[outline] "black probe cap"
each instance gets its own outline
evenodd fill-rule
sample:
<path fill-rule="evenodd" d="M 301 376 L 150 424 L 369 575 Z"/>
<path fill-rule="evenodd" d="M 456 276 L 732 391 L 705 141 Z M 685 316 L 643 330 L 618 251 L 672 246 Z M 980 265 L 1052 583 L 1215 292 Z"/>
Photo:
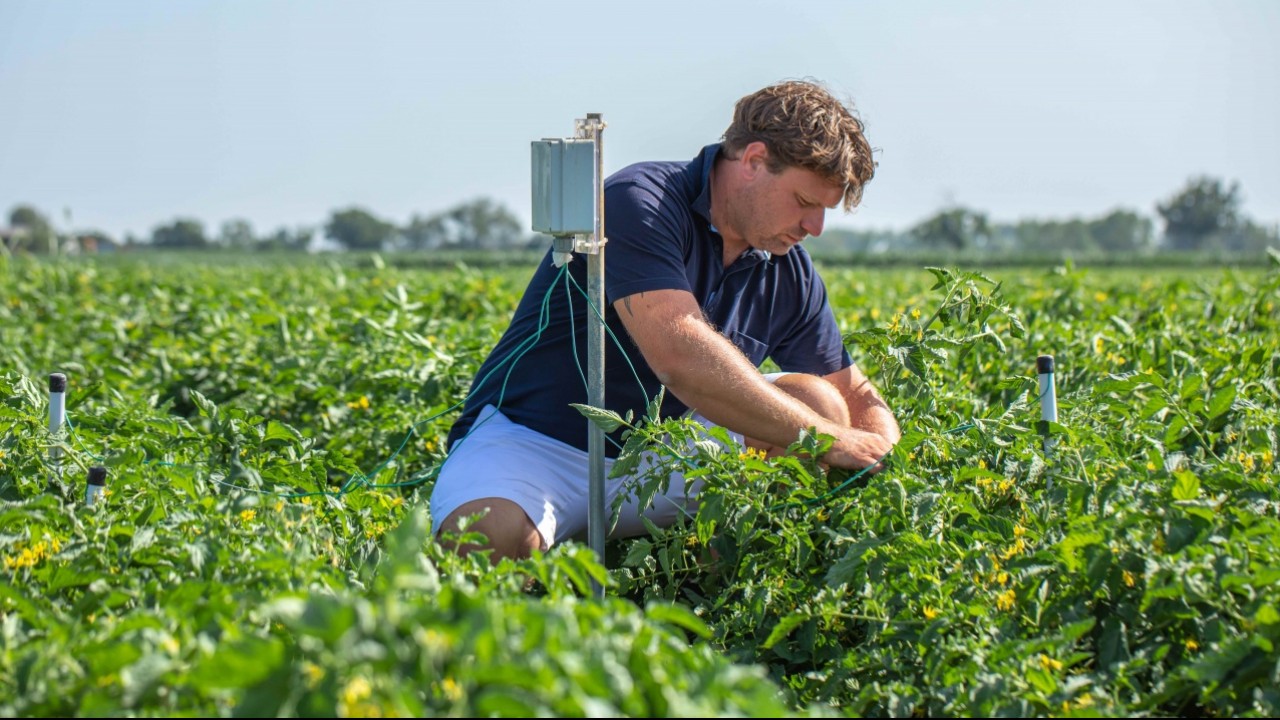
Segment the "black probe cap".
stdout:
<path fill-rule="evenodd" d="M 88 484 L 98 486 L 106 486 L 107 469 L 102 466 L 94 466 L 89 468 L 88 475 Z"/>
<path fill-rule="evenodd" d="M 49 382 L 50 392 L 55 393 L 60 393 L 65 392 L 67 382 L 65 374 L 59 373 L 52 373 L 49 377 Z"/>
<path fill-rule="evenodd" d="M 1038 374 L 1052 374 L 1054 371 L 1054 357 L 1051 355 L 1042 355 L 1037 358 L 1037 368 Z"/>

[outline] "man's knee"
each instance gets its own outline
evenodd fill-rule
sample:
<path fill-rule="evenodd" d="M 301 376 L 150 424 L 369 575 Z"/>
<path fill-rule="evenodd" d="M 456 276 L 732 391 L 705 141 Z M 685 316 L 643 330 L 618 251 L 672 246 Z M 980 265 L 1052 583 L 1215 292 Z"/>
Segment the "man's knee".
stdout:
<path fill-rule="evenodd" d="M 447 516 L 441 525 L 438 536 L 458 532 L 460 522 L 469 516 L 482 515 L 467 527 L 468 532 L 473 531 L 485 535 L 488 539 L 487 544 L 464 543 L 450 543 L 450 547 L 462 556 L 478 550 L 492 549 L 491 559 L 495 562 L 503 558 L 521 559 L 529 557 L 534 549 L 546 550 L 548 546 L 538 529 L 522 508 L 516 503 L 507 499 L 494 497 L 480 499 L 464 503 Z"/>
<path fill-rule="evenodd" d="M 775 386 L 804 403 L 828 420 L 846 426 L 852 424 L 848 405 L 842 394 L 833 384 L 818 376 L 800 373 L 790 373 L 776 378 L 773 382 Z"/>

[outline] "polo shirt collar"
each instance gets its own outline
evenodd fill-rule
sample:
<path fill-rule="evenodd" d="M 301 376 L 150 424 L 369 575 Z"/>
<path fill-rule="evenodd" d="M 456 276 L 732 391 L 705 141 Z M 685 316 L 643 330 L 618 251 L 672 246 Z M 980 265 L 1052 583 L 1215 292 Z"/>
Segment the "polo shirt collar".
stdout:
<path fill-rule="evenodd" d="M 710 212 L 710 190 L 711 170 L 722 146 L 719 142 L 704 147 L 692 164 L 699 169 L 699 193 L 690 207 L 704 219 L 717 247 L 722 248 L 724 243 L 718 231 L 712 223 Z M 732 264 L 736 266 L 743 263 L 752 264 L 771 259 L 771 255 L 766 251 L 750 247 Z"/>

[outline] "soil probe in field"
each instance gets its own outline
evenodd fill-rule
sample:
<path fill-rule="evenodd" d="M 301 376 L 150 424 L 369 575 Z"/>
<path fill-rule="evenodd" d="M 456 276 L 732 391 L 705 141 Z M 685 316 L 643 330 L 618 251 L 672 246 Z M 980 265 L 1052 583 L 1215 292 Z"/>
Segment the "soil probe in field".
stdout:
<path fill-rule="evenodd" d="M 65 419 L 65 393 L 67 381 L 64 373 L 51 373 L 49 377 L 49 432 L 55 442 L 59 439 Z M 54 444 L 49 451 L 49 463 L 56 477 L 61 480 L 61 448 Z"/>
<path fill-rule="evenodd" d="M 1049 423 L 1057 423 L 1057 411 L 1054 372 L 1055 364 L 1053 355 L 1042 355 L 1037 358 L 1037 367 L 1039 383 L 1039 396 L 1041 407 L 1041 421 L 1039 429 L 1040 433 L 1043 437 L 1043 448 L 1046 458 L 1051 457 L 1057 440 L 1050 433 Z"/>
<path fill-rule="evenodd" d="M 106 486 L 107 471 L 105 467 L 99 466 L 94 466 L 89 469 L 85 497 L 85 507 L 92 507 L 99 498 L 104 494 Z"/>

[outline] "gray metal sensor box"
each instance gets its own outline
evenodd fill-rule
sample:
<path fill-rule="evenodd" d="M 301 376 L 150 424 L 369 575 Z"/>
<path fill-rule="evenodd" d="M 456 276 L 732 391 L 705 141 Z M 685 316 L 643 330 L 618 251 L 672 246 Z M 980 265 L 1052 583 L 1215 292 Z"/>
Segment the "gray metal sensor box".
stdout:
<path fill-rule="evenodd" d="M 594 185 L 594 141 L 590 139 L 546 139 L 532 142 L 532 231 L 554 235 L 592 234 L 594 230 L 594 204 L 596 200 Z"/>

